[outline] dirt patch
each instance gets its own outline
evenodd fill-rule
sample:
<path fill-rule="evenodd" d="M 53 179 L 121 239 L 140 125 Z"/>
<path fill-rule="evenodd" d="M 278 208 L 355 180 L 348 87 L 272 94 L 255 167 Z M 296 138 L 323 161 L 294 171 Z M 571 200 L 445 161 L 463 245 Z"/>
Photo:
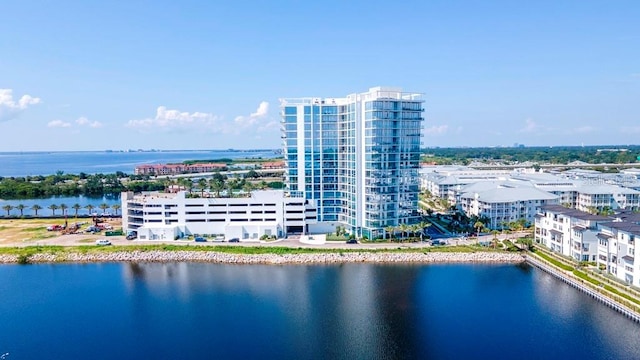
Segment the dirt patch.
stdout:
<path fill-rule="evenodd" d="M 83 233 L 71 234 L 64 234 L 60 231 L 47 231 L 47 227 L 53 225 L 64 225 L 64 220 L 56 219 L 0 219 L 0 246 L 16 246 L 39 245 L 85 245 L 95 243 L 96 239 L 105 238 L 104 234 L 87 234 Z M 121 228 L 121 219 L 111 219 L 106 221 L 112 228 L 117 229 Z M 110 241 L 115 242 L 126 241 L 123 236 L 108 237 Z M 69 219 L 67 223 L 71 224 L 76 223 L 75 219 Z"/>

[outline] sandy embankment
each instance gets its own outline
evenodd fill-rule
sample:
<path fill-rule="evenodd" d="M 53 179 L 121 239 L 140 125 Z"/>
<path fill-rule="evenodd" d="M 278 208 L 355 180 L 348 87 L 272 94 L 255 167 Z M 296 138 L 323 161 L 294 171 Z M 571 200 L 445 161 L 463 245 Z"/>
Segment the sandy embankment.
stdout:
<path fill-rule="evenodd" d="M 480 252 L 470 253 L 437 253 L 382 253 L 362 252 L 311 254 L 232 254 L 209 251 L 181 251 L 127 251 L 107 253 L 93 253 L 85 254 L 72 252 L 57 254 L 36 253 L 28 258 L 28 262 L 33 263 L 69 262 L 77 263 L 98 262 L 202 262 L 232 264 L 325 264 L 348 263 L 516 263 L 525 261 L 521 254 Z M 18 263 L 18 255 L 6 255 L 0 255 L 0 263 Z"/>

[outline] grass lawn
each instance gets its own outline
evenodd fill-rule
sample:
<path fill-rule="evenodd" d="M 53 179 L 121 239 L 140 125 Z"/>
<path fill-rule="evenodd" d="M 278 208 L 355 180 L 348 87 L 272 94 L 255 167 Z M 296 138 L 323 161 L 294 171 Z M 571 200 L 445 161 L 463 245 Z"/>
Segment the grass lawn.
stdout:
<path fill-rule="evenodd" d="M 41 240 L 57 236 L 58 232 L 51 232 L 46 230 L 46 227 L 55 224 L 63 225 L 65 220 L 57 219 L 2 219 L 0 222 L 0 243 L 5 244 L 18 243 Z"/>

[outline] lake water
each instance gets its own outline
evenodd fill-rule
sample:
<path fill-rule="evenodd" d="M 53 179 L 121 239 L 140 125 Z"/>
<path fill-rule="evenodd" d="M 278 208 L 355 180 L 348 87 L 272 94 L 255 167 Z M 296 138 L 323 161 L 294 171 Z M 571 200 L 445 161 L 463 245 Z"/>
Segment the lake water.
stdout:
<path fill-rule="evenodd" d="M 133 173 L 135 166 L 145 164 L 175 163 L 187 160 L 208 160 L 226 158 L 273 158 L 278 156 L 273 150 L 232 151 L 210 150 L 201 151 L 149 151 L 117 152 L 97 151 L 75 152 L 27 152 L 23 153 L 11 152 L 0 152 L 0 176 L 5 177 L 35 175 L 47 175 L 54 174 L 58 171 L 75 174 L 82 172 L 89 174 L 102 173 L 113 173 L 120 171 L 127 173 Z"/>
<path fill-rule="evenodd" d="M 520 359 L 639 359 L 640 355 L 637 324 L 548 275 L 526 265 L 394 265 L 348 264 L 333 266 L 285 266 L 229 265 L 194 263 L 112 263 L 104 264 L 0 265 L 0 354 L 9 352 L 9 359 L 112 359 L 172 359 Z"/>

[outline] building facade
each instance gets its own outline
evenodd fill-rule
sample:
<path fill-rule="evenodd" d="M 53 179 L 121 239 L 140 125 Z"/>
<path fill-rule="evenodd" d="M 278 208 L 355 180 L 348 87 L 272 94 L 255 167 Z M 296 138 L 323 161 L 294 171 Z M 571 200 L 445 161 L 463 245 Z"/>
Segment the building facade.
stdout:
<path fill-rule="evenodd" d="M 287 168 L 285 179 L 287 190 L 292 194 L 298 194 L 318 203 L 318 221 L 341 225 L 352 234 L 373 238 L 384 235 L 384 227 L 417 222 L 419 218 L 417 207 L 420 180 L 418 175 L 423 115 L 423 102 L 421 94 L 402 92 L 402 89 L 375 87 L 364 93 L 352 94 L 342 98 L 313 98 L 281 99 L 283 148 Z"/>
<path fill-rule="evenodd" d="M 635 240 L 640 238 L 640 214 L 628 211 L 623 211 L 612 216 L 614 220 L 601 224 L 598 236 L 598 256 L 597 261 L 600 268 L 605 270 L 619 279 L 631 285 L 640 286 L 640 261 L 635 263 Z"/>
<path fill-rule="evenodd" d="M 545 246 L 551 250 L 573 258 L 577 261 L 585 261 L 596 262 L 599 249 L 598 241 L 601 224 L 612 220 L 606 217 L 592 214 L 574 209 L 567 208 L 559 205 L 550 205 L 542 208 L 540 212 L 535 219 L 535 241 Z"/>
<path fill-rule="evenodd" d="M 250 197 L 228 198 L 188 198 L 184 191 L 173 193 L 147 192 L 139 194 L 122 193 L 122 214 L 123 228 L 127 233 L 135 231 L 139 240 L 171 240 L 193 235 L 223 235 L 228 238 L 237 236 L 241 241 L 257 240 L 264 235 L 282 237 L 288 234 L 310 232 L 309 226 L 316 225 L 316 207 L 314 202 L 300 197 L 289 197 L 281 190 L 253 191 Z"/>

